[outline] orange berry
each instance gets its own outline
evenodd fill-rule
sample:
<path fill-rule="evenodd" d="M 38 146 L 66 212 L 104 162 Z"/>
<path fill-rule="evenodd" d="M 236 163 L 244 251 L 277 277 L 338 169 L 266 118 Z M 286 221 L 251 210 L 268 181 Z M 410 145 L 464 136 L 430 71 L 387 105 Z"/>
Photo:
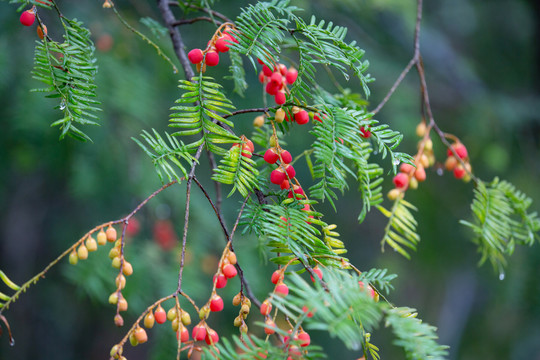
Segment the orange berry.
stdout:
<path fill-rule="evenodd" d="M 106 232 L 106 237 L 108 242 L 112 242 L 116 241 L 117 236 L 117 232 L 116 231 L 112 226 L 109 226 Z"/>
<path fill-rule="evenodd" d="M 147 341 L 148 339 L 147 333 L 146 332 L 143 328 L 139 327 L 137 327 L 134 331 L 134 336 L 138 343 L 143 343 Z"/>
<path fill-rule="evenodd" d="M 47 29 L 46 25 L 43 24 L 42 26 L 38 26 L 36 31 L 38 36 L 42 41 L 44 38 L 47 34 Z"/>
<path fill-rule="evenodd" d="M 155 318 L 152 312 L 152 310 L 150 310 L 146 315 L 144 319 L 144 326 L 147 328 L 151 328 L 153 327 L 155 322 Z"/>

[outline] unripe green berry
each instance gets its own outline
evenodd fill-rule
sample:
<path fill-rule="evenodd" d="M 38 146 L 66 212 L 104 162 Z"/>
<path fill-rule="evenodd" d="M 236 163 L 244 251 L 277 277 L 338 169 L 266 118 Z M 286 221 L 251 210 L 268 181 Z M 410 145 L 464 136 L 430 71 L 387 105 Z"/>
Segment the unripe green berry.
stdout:
<path fill-rule="evenodd" d="M 169 309 L 167 313 L 167 319 L 170 321 L 172 321 L 177 318 L 177 311 L 176 307 L 173 307 Z"/>
<path fill-rule="evenodd" d="M 144 326 L 147 328 L 151 328 L 153 327 L 155 322 L 155 318 L 152 311 L 150 310 L 147 314 L 144 319 Z"/>

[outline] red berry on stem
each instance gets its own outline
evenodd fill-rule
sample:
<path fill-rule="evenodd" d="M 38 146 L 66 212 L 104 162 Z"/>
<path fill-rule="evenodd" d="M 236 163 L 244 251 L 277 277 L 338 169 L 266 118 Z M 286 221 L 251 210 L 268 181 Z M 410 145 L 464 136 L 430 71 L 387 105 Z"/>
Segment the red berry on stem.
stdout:
<path fill-rule="evenodd" d="M 307 314 L 305 315 L 309 318 L 313 317 L 314 315 L 312 311 L 309 311 L 309 309 L 305 304 L 302 308 L 302 311 Z"/>
<path fill-rule="evenodd" d="M 295 121 L 300 125 L 301 125 L 305 124 L 309 122 L 309 115 L 307 111 L 303 110 L 302 110 L 294 114 Z"/>
<path fill-rule="evenodd" d="M 286 80 L 288 84 L 292 85 L 296 80 L 298 76 L 298 72 L 297 70 L 293 68 L 289 68 L 289 69 L 286 75 Z"/>
<path fill-rule="evenodd" d="M 424 167 L 420 165 L 419 165 L 414 173 L 414 175 L 417 181 L 420 182 L 425 181 L 426 177 L 426 173 Z"/>
<path fill-rule="evenodd" d="M 35 13 L 32 8 L 31 10 L 27 10 L 22 13 L 20 17 L 20 21 L 22 25 L 26 26 L 30 26 L 34 23 L 35 19 Z"/>
<path fill-rule="evenodd" d="M 280 185 L 281 190 L 288 189 L 290 188 L 290 184 L 288 180 L 284 180 Z"/>
<path fill-rule="evenodd" d="M 300 342 L 300 346 L 304 347 L 309 345 L 310 343 L 310 336 L 307 332 L 303 331 L 302 331 L 298 333 L 297 338 Z"/>
<path fill-rule="evenodd" d="M 286 176 L 284 171 L 280 166 L 280 168 L 273 170 L 270 175 L 270 179 L 271 183 L 278 185 L 280 185 L 285 179 L 286 181 Z"/>
<path fill-rule="evenodd" d="M 165 310 L 160 306 L 162 305 L 158 305 L 157 309 L 154 312 L 154 316 L 155 320 L 158 324 L 162 324 L 166 322 L 167 318 L 167 316 Z"/>
<path fill-rule="evenodd" d="M 188 54 L 188 58 L 192 64 L 198 64 L 202 62 L 204 57 L 203 53 L 201 49 L 192 49 Z"/>
<path fill-rule="evenodd" d="M 260 72 L 258 77 L 260 82 L 263 83 L 264 83 L 265 79 L 265 76 L 263 72 L 262 71 Z"/>
<path fill-rule="evenodd" d="M 222 270 L 225 277 L 229 279 L 235 277 L 237 274 L 237 270 L 234 265 L 230 264 L 226 264 L 223 268 Z"/>
<path fill-rule="evenodd" d="M 286 100 L 286 96 L 284 91 L 279 91 L 275 94 L 274 99 L 277 105 L 281 105 L 285 104 Z"/>
<path fill-rule="evenodd" d="M 181 325 L 181 330 L 180 328 L 177 332 L 177 340 L 180 340 L 181 343 L 185 343 L 189 341 L 189 332 L 187 328 L 185 326 Z"/>
<path fill-rule="evenodd" d="M 219 337 L 216 331 L 212 329 L 209 329 L 206 335 L 205 340 L 208 345 L 215 344 L 219 341 Z"/>
<path fill-rule="evenodd" d="M 298 199 L 303 198 L 305 194 L 301 186 L 295 185 L 293 185 L 293 190 L 293 191 L 291 191 L 289 191 L 288 198 L 292 198 L 293 196 L 293 192 L 294 191 L 295 194 L 302 195 L 300 196 L 295 195 L 295 198 Z"/>
<path fill-rule="evenodd" d="M 264 155 L 264 159 L 267 163 L 272 164 L 276 163 L 279 158 L 279 156 L 276 152 L 276 149 L 274 148 L 271 148 L 267 149 Z"/>
<path fill-rule="evenodd" d="M 263 65 L 263 69 L 262 69 L 265 76 L 269 77 L 272 76 L 272 75 L 274 71 L 267 66 L 268 65 Z"/>
<path fill-rule="evenodd" d="M 361 137 L 365 138 L 369 138 L 371 135 L 371 131 L 367 128 L 363 126 L 360 127 Z"/>
<path fill-rule="evenodd" d="M 275 72 L 271 74 L 270 78 L 270 82 L 280 86 L 283 84 L 283 78 L 280 72 Z"/>
<path fill-rule="evenodd" d="M 320 280 L 322 280 L 323 276 L 322 270 L 317 266 L 313 268 L 313 271 L 317 276 Z M 310 275 L 311 281 L 314 282 L 315 282 L 315 280 L 312 275 Z"/>
<path fill-rule="evenodd" d="M 192 336 L 195 341 L 201 341 L 205 339 L 206 335 L 206 328 L 201 324 L 194 326 L 192 333 Z"/>
<path fill-rule="evenodd" d="M 287 72 L 288 72 L 287 67 L 283 64 L 279 64 L 279 66 L 278 64 L 279 70 L 281 74 L 281 75 L 286 76 Z"/>
<path fill-rule="evenodd" d="M 314 120 L 318 121 L 322 123 L 322 121 L 320 117 L 320 114 L 319 113 L 315 113 L 313 116 Z"/>
<path fill-rule="evenodd" d="M 219 55 L 217 52 L 213 51 L 210 51 L 206 53 L 206 58 L 205 62 L 207 66 L 215 66 L 219 64 Z"/>
<path fill-rule="evenodd" d="M 270 95 L 276 95 L 278 92 L 281 86 L 271 82 L 268 82 L 266 86 L 265 91 Z"/>
<path fill-rule="evenodd" d="M 393 182 L 397 189 L 406 189 L 408 185 L 409 180 L 408 176 L 404 173 L 399 173 L 393 178 Z"/>
<path fill-rule="evenodd" d="M 284 164 L 289 164 L 292 160 L 292 155 L 287 150 L 283 150 L 280 154 L 281 155 L 281 159 Z"/>
<path fill-rule="evenodd" d="M 217 312 L 222 311 L 224 307 L 224 303 L 222 298 L 218 295 L 214 295 L 211 300 L 210 303 L 210 310 L 213 312 Z"/>
<path fill-rule="evenodd" d="M 294 167 L 291 165 L 286 165 L 285 169 L 290 179 L 294 178 L 296 174 Z"/>
<path fill-rule="evenodd" d="M 466 171 L 461 164 L 459 164 L 454 168 L 453 173 L 455 178 L 457 179 L 461 179 L 465 176 L 466 172 Z"/>
<path fill-rule="evenodd" d="M 271 277 L 271 281 L 273 284 L 277 284 L 280 280 L 283 280 L 284 276 L 282 272 L 278 270 L 275 270 Z"/>
<path fill-rule="evenodd" d="M 275 289 L 275 293 L 280 296 L 283 297 L 287 296 L 289 292 L 288 286 L 286 284 L 282 283 L 280 284 L 278 284 Z"/>
<path fill-rule="evenodd" d="M 215 47 L 218 52 L 228 52 L 229 50 L 229 44 L 233 43 L 231 36 L 227 34 L 224 34 L 224 35 L 218 38 L 215 44 Z"/>
<path fill-rule="evenodd" d="M 216 280 L 216 275 L 214 275 L 214 281 L 216 285 L 216 288 L 224 288 L 227 284 L 227 278 L 222 274 L 217 275 L 217 279 Z"/>
<path fill-rule="evenodd" d="M 265 316 L 269 315 L 272 309 L 272 304 L 268 301 L 270 300 L 265 300 L 261 305 L 260 309 L 260 313 L 264 316 Z"/>
<path fill-rule="evenodd" d="M 407 174 L 411 173 L 411 172 L 415 171 L 415 167 L 413 165 L 406 163 L 402 163 L 399 168 L 400 172 Z"/>
<path fill-rule="evenodd" d="M 453 147 L 456 153 L 459 157 L 459 158 L 464 159 L 468 156 L 468 152 L 465 146 L 461 143 L 456 143 L 458 144 L 454 144 Z M 450 150 L 449 152 L 449 156 L 453 155 Z"/>

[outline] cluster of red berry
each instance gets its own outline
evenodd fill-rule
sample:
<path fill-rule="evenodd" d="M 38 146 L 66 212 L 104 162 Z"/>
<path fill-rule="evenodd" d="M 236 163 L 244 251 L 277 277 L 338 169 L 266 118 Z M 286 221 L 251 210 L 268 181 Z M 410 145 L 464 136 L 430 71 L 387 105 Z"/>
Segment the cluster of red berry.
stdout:
<path fill-rule="evenodd" d="M 188 58 L 190 62 L 197 65 L 197 70 L 200 71 L 202 65 L 202 72 L 205 72 L 207 66 L 215 66 L 219 64 L 219 53 L 229 52 L 229 46 L 233 43 L 238 43 L 238 40 L 233 36 L 231 32 L 233 28 L 228 24 L 224 24 L 218 29 L 213 37 L 209 41 L 205 50 L 195 48 L 188 53 Z M 224 27 L 223 31 L 220 30 Z"/>
<path fill-rule="evenodd" d="M 454 155 L 451 149 L 447 149 L 447 158 L 445 162 L 445 168 L 449 171 L 453 171 L 454 177 L 457 179 L 462 179 L 469 182 L 470 178 L 469 172 L 470 173 L 472 169 L 470 163 L 469 164 L 468 152 L 465 146 L 461 142 L 457 141 L 458 142 L 453 143 L 451 147 L 459 158 L 463 161 L 463 166 L 460 162 Z"/>
<path fill-rule="evenodd" d="M 35 6 L 32 7 L 32 8 L 21 13 L 20 19 L 19 19 L 21 24 L 25 26 L 30 26 L 34 24 L 36 17 L 37 10 Z M 44 24 L 42 25 L 38 25 L 36 31 L 38 35 L 39 38 L 43 40 L 44 38 L 47 34 L 47 28 Z M 46 3 L 39 1 L 44 4 L 51 5 L 50 3 Z"/>
<path fill-rule="evenodd" d="M 264 84 L 266 84 L 265 91 L 270 95 L 274 96 L 275 103 L 282 106 L 286 101 L 286 92 L 288 92 L 287 84 L 290 85 L 294 84 L 298 76 L 298 71 L 292 67 L 288 68 L 283 64 L 279 63 L 274 65 L 272 69 L 266 65 L 258 58 L 258 62 L 263 65 L 262 70 L 259 75 L 259 81 Z"/>

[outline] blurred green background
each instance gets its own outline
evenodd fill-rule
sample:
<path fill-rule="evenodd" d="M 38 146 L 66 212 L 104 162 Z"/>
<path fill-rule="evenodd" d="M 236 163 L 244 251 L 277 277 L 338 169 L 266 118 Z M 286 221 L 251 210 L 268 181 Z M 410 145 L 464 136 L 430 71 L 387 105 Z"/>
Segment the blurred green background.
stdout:
<path fill-rule="evenodd" d="M 17 284 L 26 281 L 91 228 L 106 221 L 120 218 L 161 185 L 149 159 L 131 139 L 146 129 L 166 130 L 169 108 L 180 95 L 176 82 L 184 75 L 175 73 L 151 48 L 131 34 L 100 2 L 58 1 L 66 16 L 80 19 L 91 29 L 97 49 L 99 98 L 102 103 L 101 126 L 86 130 L 95 143 L 79 143 L 70 139 L 58 141 L 58 130 L 49 125 L 59 117 L 55 101 L 28 90 L 42 85 L 31 78 L 35 29 L 20 26 L 15 6 L 0 2 L 0 266 Z M 421 318 L 439 328 L 440 342 L 451 346 L 449 359 L 540 359 L 540 247 L 518 248 L 510 260 L 503 282 L 488 265 L 477 268 L 478 256 L 469 231 L 457 222 L 469 218 L 473 186 L 429 170 L 428 180 L 415 191 L 407 191 L 407 199 L 418 207 L 417 219 L 422 240 L 410 262 L 391 251 L 381 253 L 379 245 L 386 219 L 374 209 L 362 225 L 355 221 L 362 204 L 354 187 L 338 201 L 338 215 L 325 205 L 327 223 L 336 223 L 349 251 L 348 257 L 360 270 L 379 266 L 399 275 L 389 299 L 396 305 L 415 307 Z M 497 176 L 510 181 L 532 197 L 538 210 L 540 169 L 540 46 L 540 6 L 537 1 L 497 0 L 478 2 L 470 0 L 442 0 L 425 4 L 421 46 L 434 114 L 441 129 L 458 135 L 467 146 L 476 175 L 488 181 Z M 115 271 L 110 267 L 106 249 L 102 249 L 74 267 L 63 261 L 6 312 L 17 344 L 10 348 L 6 335 L 0 339 L 0 359 L 106 359 L 109 349 L 127 331 L 113 326 L 114 308 L 106 302 L 114 287 Z M 306 18 L 312 14 L 349 28 L 348 40 L 356 40 L 366 51 L 371 75 L 377 79 L 371 86 L 371 110 L 384 96 L 411 56 L 416 2 L 399 0 L 355 0 L 311 1 L 292 1 L 304 10 Z M 178 246 L 169 251 L 162 247 L 182 234 L 185 188 L 177 185 L 153 200 L 136 216 L 142 228 L 130 241 L 126 254 L 135 269 L 124 293 L 130 306 L 124 320 L 130 325 L 147 305 L 176 288 L 178 265 Z M 185 280 L 186 291 L 201 302 L 210 295 L 211 277 L 224 243 L 218 224 L 201 192 L 194 188 Z M 413 70 L 377 118 L 406 136 L 399 150 L 414 154 L 416 147 L 415 125 L 419 122 L 419 85 Z M 257 239 L 240 235 L 235 239 L 238 258 L 260 299 L 270 290 L 268 279 L 273 266 L 261 264 Z M 124 353 L 130 359 L 162 359 L 175 357 L 174 333 L 163 325 L 149 332 L 149 342 Z M 146 17 L 161 21 L 154 1 L 116 1 L 127 20 L 162 45 L 173 58 L 168 35 L 153 34 L 139 20 Z M 240 287 L 236 279 L 224 289 L 225 311 L 210 318 L 210 324 L 223 334 L 230 330 L 238 309 L 228 304 Z M 262 106 L 256 71 L 246 66 L 250 88 L 244 99 L 234 94 L 231 98 L 238 109 Z M 181 28 L 188 48 L 204 46 L 213 30 L 209 22 Z M 344 350 L 342 344 L 314 331 L 312 341 L 327 348 L 330 359 L 356 359 L 362 355 Z M 391 334 L 382 325 L 371 340 L 381 348 L 382 359 L 403 359 L 399 349 L 391 344 Z M 293 156 L 311 145 L 312 137 L 303 129 L 287 142 Z M 232 19 L 248 1 L 218 1 L 216 8 Z M 224 202 L 228 224 L 232 226 L 240 198 L 235 195 Z M 51 12 L 40 12 L 53 38 L 60 37 L 58 22 Z M 238 133 L 251 134 L 253 115 L 234 118 Z M 207 74 L 222 80 L 228 67 L 220 65 Z M 445 148 L 434 138 L 436 157 L 444 160 Z M 310 182 L 306 164 L 298 166 L 299 174 Z M 317 79 L 335 91 L 325 72 Z M 207 164 L 202 163 L 200 179 L 209 178 Z M 341 84 L 360 93 L 357 81 Z M 225 91 L 232 92 L 232 82 L 223 80 Z M 386 191 L 392 187 L 389 176 Z"/>

